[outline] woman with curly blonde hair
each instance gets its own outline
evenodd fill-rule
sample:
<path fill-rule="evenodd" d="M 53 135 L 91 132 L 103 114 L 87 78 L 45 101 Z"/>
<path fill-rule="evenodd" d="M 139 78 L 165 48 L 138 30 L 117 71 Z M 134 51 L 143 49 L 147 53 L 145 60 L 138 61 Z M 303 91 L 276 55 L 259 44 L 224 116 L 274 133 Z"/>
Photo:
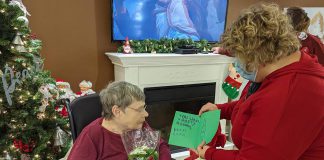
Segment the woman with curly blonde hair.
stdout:
<path fill-rule="evenodd" d="M 255 5 L 244 11 L 232 25 L 224 34 L 221 42 L 223 47 L 236 57 L 236 68 L 242 71 L 241 76 L 253 82 L 262 82 L 258 90 L 248 97 L 235 101 L 235 105 L 225 105 L 232 107 L 227 107 L 220 105 L 206 105 L 201 108 L 200 113 L 217 109 L 221 109 L 221 118 L 231 119 L 232 126 L 232 138 L 234 143 L 238 150 L 224 150 L 211 147 L 202 142 L 197 149 L 199 156 L 208 160 L 302 160 L 324 160 L 324 68 L 312 57 L 303 51 L 299 51 L 300 45 L 299 41 L 289 22 L 288 17 L 274 4 L 263 4 Z"/>

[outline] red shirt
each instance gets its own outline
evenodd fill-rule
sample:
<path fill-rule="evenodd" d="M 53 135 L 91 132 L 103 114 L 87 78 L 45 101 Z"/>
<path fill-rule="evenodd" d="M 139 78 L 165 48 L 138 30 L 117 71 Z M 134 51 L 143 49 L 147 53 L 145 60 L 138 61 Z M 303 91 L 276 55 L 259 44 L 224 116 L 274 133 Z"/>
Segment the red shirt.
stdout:
<path fill-rule="evenodd" d="M 70 154 L 67 160 L 128 160 L 127 154 L 123 145 L 120 135 L 109 131 L 101 126 L 103 118 L 99 118 L 94 121 L 90 123 L 87 127 L 84 128 L 74 144 Z M 171 160 L 171 154 L 167 144 L 161 139 L 159 149 L 159 160 Z"/>
<path fill-rule="evenodd" d="M 221 110 L 222 118 L 231 119 L 233 127 L 232 130 L 232 138 L 234 143 L 240 150 L 225 150 L 210 148 L 206 151 L 205 156 L 206 160 L 324 160 L 324 68 L 313 58 L 306 54 L 302 54 L 300 61 L 291 64 L 275 71 L 266 77 L 259 89 L 247 99 L 242 98 L 238 101 L 223 105 L 217 105 Z"/>
<path fill-rule="evenodd" d="M 307 34 L 307 38 L 306 39 L 301 41 L 302 47 L 307 47 L 310 51 L 311 55 L 316 55 L 318 59 L 318 62 L 324 66 L 324 45 L 321 41 L 320 39 L 313 35 L 309 34 Z"/>

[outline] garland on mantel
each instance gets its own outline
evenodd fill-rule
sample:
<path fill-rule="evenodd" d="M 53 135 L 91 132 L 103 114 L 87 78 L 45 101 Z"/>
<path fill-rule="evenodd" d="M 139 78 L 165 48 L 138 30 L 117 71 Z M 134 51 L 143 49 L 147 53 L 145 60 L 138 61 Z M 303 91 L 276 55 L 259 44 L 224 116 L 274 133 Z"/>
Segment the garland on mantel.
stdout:
<path fill-rule="evenodd" d="M 218 44 L 210 44 L 207 40 L 195 41 L 191 40 L 193 39 L 167 39 L 163 38 L 159 40 L 148 39 L 144 40 L 130 40 L 130 45 L 134 53 L 174 53 L 176 49 L 177 49 L 182 46 L 189 45 L 191 45 L 199 49 L 203 52 L 210 51 L 213 46 Z M 123 52 L 123 46 L 118 47 L 118 52 Z"/>

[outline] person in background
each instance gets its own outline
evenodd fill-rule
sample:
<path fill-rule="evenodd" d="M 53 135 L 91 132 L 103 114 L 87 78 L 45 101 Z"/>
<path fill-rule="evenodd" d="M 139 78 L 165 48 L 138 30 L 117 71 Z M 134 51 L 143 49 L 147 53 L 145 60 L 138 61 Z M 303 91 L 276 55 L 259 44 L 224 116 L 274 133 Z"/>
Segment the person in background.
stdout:
<path fill-rule="evenodd" d="M 309 55 L 305 50 L 299 51 L 300 43 L 286 15 L 274 4 L 261 4 L 263 3 L 252 6 L 245 10 L 224 34 L 221 42 L 222 46 L 236 57 L 235 65 L 241 72 L 241 76 L 251 81 L 261 83 L 256 91 L 247 98 L 242 98 L 238 101 L 234 102 L 233 108 L 220 105 L 209 104 L 202 107 L 199 114 L 208 111 L 219 109 L 221 110 L 221 118 L 232 119 L 232 138 L 234 143 L 238 150 L 224 150 L 211 147 L 202 142 L 197 148 L 197 152 L 199 156 L 208 160 L 224 159 L 229 160 L 245 159 L 252 160 L 294 160 L 298 159 L 303 160 L 320 160 L 324 159 L 324 91 L 324 68 L 317 61 L 317 59 Z"/>
<path fill-rule="evenodd" d="M 136 86 L 127 82 L 121 81 L 117 82 L 113 82 L 100 92 L 100 97 L 103 109 L 103 117 L 97 119 L 84 128 L 76 140 L 70 153 L 68 160 L 124 160 L 128 159 L 125 149 L 122 142 L 121 135 L 124 131 L 138 129 L 145 127 L 149 128 L 148 124 L 145 122 L 145 118 L 148 117 L 148 113 L 146 112 L 145 97 L 144 93 Z M 161 138 L 159 145 L 159 160 L 171 160 L 171 154 L 168 145 Z"/>
<path fill-rule="evenodd" d="M 296 7 L 289 7 L 287 10 L 287 14 L 290 19 L 291 23 L 294 29 L 297 34 L 300 41 L 302 45 L 302 48 L 307 47 L 308 48 L 311 55 L 316 55 L 320 64 L 324 65 L 324 45 L 319 38 L 307 32 L 308 28 L 310 24 L 310 20 L 306 13 L 302 8 Z"/>

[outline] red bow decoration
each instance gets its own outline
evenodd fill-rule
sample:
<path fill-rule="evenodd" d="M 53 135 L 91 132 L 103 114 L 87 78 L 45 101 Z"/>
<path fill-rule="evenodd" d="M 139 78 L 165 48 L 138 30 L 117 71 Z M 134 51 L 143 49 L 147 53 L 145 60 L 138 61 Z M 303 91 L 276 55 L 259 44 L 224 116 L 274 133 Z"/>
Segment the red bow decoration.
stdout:
<path fill-rule="evenodd" d="M 68 116 L 68 114 L 66 106 L 64 105 L 60 111 L 60 107 L 58 106 L 55 107 L 55 110 L 59 112 L 59 113 L 63 118 L 67 118 Z"/>

